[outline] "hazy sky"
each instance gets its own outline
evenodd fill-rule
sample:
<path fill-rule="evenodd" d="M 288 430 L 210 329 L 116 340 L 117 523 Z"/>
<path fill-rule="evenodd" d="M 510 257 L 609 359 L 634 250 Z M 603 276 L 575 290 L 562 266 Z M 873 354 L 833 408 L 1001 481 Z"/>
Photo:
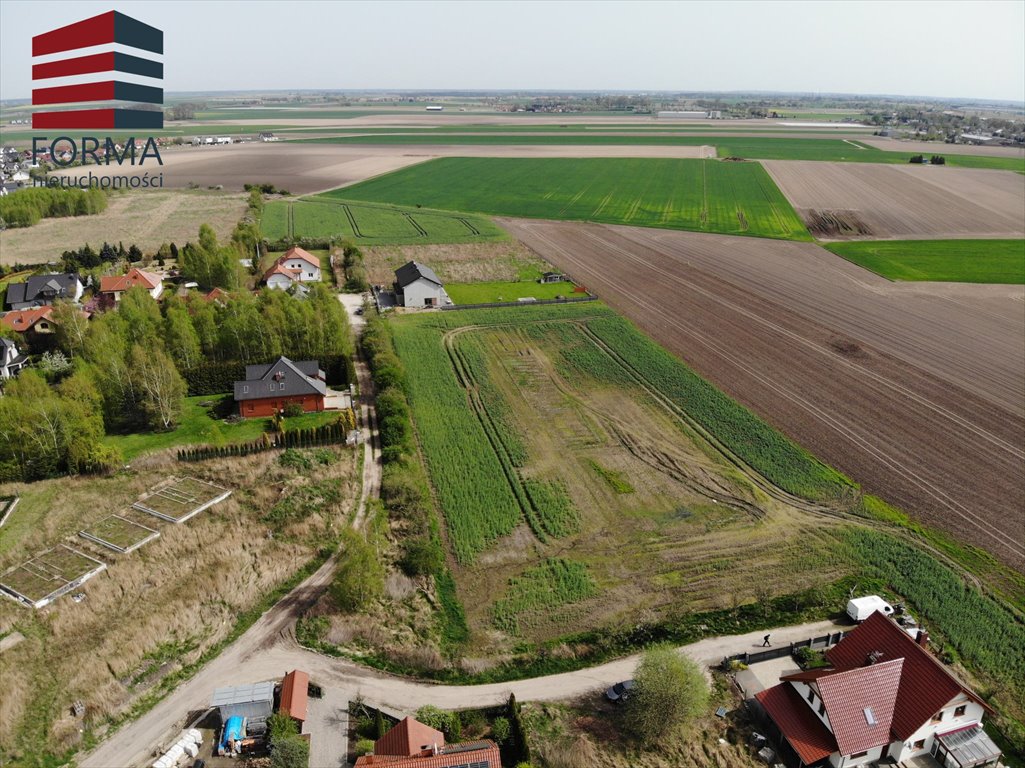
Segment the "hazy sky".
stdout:
<path fill-rule="evenodd" d="M 271 89 L 491 89 L 760 90 L 892 94 L 1025 100 L 1025 0 L 952 2 L 617 2 L 359 2 L 127 0 L 121 2 L 0 0 L 0 100 L 30 97 L 31 36 L 114 8 L 165 31 L 165 90 L 172 91 Z"/>

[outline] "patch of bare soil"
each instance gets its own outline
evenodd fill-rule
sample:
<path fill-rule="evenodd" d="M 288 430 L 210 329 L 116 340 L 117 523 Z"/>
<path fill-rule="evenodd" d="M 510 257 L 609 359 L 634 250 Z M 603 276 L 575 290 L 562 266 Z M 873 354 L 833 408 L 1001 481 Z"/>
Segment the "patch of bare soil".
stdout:
<path fill-rule="evenodd" d="M 936 238 L 1025 237 L 1025 179 L 1015 172 L 932 166 L 892 165 L 803 161 L 765 161 L 764 165 L 784 194 L 815 232 L 817 212 L 842 213 L 835 226 L 826 222 L 821 236 L 919 239 Z M 848 229 L 843 224 L 855 216 L 857 226 Z"/>
<path fill-rule="evenodd" d="M 932 287 L 928 283 L 908 290 L 865 272 L 811 244 L 597 225 L 502 220 L 502 224 L 543 257 L 585 282 L 594 292 L 711 381 L 817 455 L 885 499 L 1020 568 L 1025 562 L 1025 418 L 1025 289 L 1019 286 Z"/>
<path fill-rule="evenodd" d="M 857 211 L 847 210 L 799 210 L 798 212 L 814 236 L 827 239 L 845 237 L 864 237 L 873 235 L 871 228 L 862 221 Z"/>

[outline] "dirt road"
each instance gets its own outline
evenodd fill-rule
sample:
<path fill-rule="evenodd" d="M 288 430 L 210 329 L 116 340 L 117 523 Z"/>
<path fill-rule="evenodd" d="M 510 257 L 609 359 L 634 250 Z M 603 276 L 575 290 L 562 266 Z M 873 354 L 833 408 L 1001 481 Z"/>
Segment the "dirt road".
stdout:
<path fill-rule="evenodd" d="M 614 683 L 631 677 L 639 657 L 635 655 L 584 670 L 513 682 L 473 686 L 451 686 L 422 683 L 380 673 L 343 660 L 323 656 L 299 647 L 290 633 L 281 631 L 281 603 L 204 669 L 140 719 L 124 727 L 80 762 L 81 768 L 134 768 L 148 764 L 154 746 L 163 742 L 182 726 L 191 711 L 204 708 L 216 687 L 280 678 L 287 671 L 297 667 L 310 673 L 312 679 L 325 688 L 325 707 L 336 709 L 359 693 L 369 702 L 400 712 L 411 712 L 428 703 L 447 709 L 486 706 L 502 703 L 513 692 L 520 701 L 571 698 L 604 689 Z M 708 639 L 684 647 L 680 650 L 702 664 L 713 663 L 726 656 L 758 649 L 765 631 Z M 844 628 L 829 620 L 771 630 L 773 643 L 780 645 Z"/>
<path fill-rule="evenodd" d="M 811 244 L 597 225 L 505 220 L 501 223 L 540 255 L 588 287 L 716 385 L 866 488 L 966 542 L 983 547 L 1014 567 L 1025 565 L 1025 416 L 1025 290 L 1020 286 L 895 286 Z"/>

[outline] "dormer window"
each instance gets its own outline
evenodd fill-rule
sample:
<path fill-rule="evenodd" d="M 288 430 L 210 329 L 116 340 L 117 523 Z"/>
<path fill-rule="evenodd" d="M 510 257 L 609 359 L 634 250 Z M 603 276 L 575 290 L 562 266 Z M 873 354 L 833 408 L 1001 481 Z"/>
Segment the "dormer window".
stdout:
<path fill-rule="evenodd" d="M 942 721 L 944 714 L 943 709 L 934 715 L 931 720 L 932 723 L 938 723 Z"/>
<path fill-rule="evenodd" d="M 966 705 L 961 705 L 956 707 L 954 711 L 954 717 L 959 717 L 963 716 L 966 712 Z"/>

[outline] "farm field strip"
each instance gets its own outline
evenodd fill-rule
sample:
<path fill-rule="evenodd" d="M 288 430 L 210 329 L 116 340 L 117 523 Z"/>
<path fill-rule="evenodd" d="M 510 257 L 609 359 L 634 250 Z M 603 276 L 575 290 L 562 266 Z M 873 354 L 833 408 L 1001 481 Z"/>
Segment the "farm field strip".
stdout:
<path fill-rule="evenodd" d="M 987 240 L 921 240 L 899 241 L 862 241 L 826 244 L 827 250 L 888 279 L 907 281 L 941 281 L 995 284 L 1025 284 L 1025 240 Z"/>
<path fill-rule="evenodd" d="M 546 258 L 582 280 L 735 397 L 781 426 L 795 439 L 878 494 L 970 541 L 982 545 L 1013 564 L 1025 561 L 1025 549 L 1011 533 L 1021 523 L 1025 500 L 1021 455 L 1025 422 L 1012 411 L 1004 411 L 915 367 L 878 352 L 802 316 L 735 282 L 724 282 L 714 265 L 694 261 L 687 240 L 693 236 L 575 225 L 512 223 L 512 231 Z M 836 376 L 836 364 L 845 361 L 846 376 Z M 658 241 L 678 241 L 671 248 Z"/>
<path fill-rule="evenodd" d="M 263 232 L 270 239 L 289 237 L 329 238 L 342 236 L 358 244 L 423 244 L 481 242 L 506 239 L 506 235 L 486 217 L 469 215 L 454 215 L 448 212 L 355 203 L 314 196 L 293 201 L 271 201 L 264 207 Z"/>
<path fill-rule="evenodd" d="M 758 164 L 689 160 L 606 159 L 523 159 L 444 158 L 323 195 L 327 197 L 428 206 L 432 208 L 544 218 L 601 221 L 667 228 L 690 229 L 790 239 L 809 239 L 804 226 L 764 170 Z"/>
<path fill-rule="evenodd" d="M 889 166 L 812 162 L 770 162 L 764 165 L 782 192 L 810 225 L 817 211 L 856 223 L 856 233 L 868 239 L 970 238 L 974 237 L 1025 238 L 1025 180 L 1017 174 L 971 169 L 919 166 Z M 844 232 L 812 229 L 822 239 L 844 237 Z"/>

